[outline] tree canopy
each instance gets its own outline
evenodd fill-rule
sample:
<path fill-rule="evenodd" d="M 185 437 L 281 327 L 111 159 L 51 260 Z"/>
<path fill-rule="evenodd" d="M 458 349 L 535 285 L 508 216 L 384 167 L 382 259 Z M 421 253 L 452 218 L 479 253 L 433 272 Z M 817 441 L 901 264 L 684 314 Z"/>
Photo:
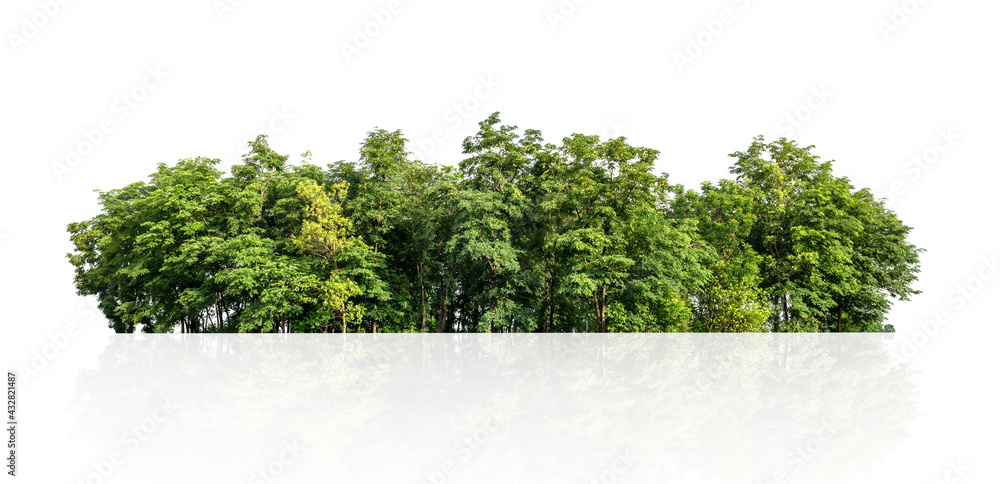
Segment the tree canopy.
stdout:
<path fill-rule="evenodd" d="M 698 191 L 669 183 L 667 175 L 652 173 L 660 152 L 616 139 L 574 133 L 557 145 L 545 142 L 540 131 L 503 124 L 495 112 L 462 145 L 465 158 L 455 168 L 414 160 L 403 133 L 376 128 L 362 141 L 358 161 L 316 166 L 307 151 L 297 165 L 276 153 L 260 135 L 228 176 L 217 168 L 220 159 L 187 158 L 172 166 L 161 164 L 148 180 L 97 194 L 102 210 L 96 217 L 67 226 L 75 251 L 67 255 L 76 272 L 75 282 L 80 295 L 94 295 L 115 332 L 322 332 L 893 332 L 886 320 L 892 301 L 911 298 L 921 250 L 906 240 L 910 230 L 867 189 L 855 189 L 847 178 L 834 176 L 832 164 L 784 137 L 772 142 L 756 137 L 746 151 L 733 153 L 732 178 L 704 183 Z"/>

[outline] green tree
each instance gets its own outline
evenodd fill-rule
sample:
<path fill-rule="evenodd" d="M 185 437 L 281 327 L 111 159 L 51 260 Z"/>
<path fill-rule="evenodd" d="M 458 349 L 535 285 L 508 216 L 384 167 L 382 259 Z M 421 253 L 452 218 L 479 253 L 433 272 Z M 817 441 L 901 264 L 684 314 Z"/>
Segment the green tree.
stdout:
<path fill-rule="evenodd" d="M 522 283 L 519 277 L 521 252 L 512 240 L 522 222 L 526 201 L 517 184 L 524 175 L 528 160 L 515 126 L 500 125 L 499 113 L 495 113 L 480 123 L 479 133 L 463 141 L 463 153 L 470 156 L 459 163 L 459 167 L 465 178 L 454 198 L 456 212 L 451 237 L 447 244 L 448 255 L 454 264 L 463 268 L 460 274 L 463 297 L 463 317 L 465 324 L 480 332 L 519 330 L 532 331 L 531 320 L 525 308 L 516 302 L 515 293 L 521 289 Z"/>
<path fill-rule="evenodd" d="M 813 146 L 799 147 L 795 142 L 783 139 L 768 144 L 758 136 L 747 151 L 731 154 L 738 159 L 730 171 L 737 176 L 737 182 L 754 194 L 755 221 L 748 238 L 751 246 L 761 257 L 762 287 L 769 296 L 774 309 L 770 320 L 773 331 L 835 331 L 842 329 L 845 315 L 862 330 L 881 332 L 889 297 L 907 298 L 917 292 L 910 287 L 918 271 L 917 256 L 918 250 L 903 239 L 909 230 L 870 196 L 857 192 L 846 178 L 832 176 L 832 161 L 821 162 L 811 151 Z M 881 256 L 893 255 L 882 264 L 870 265 L 873 249 L 865 246 L 875 242 L 870 237 L 883 227 L 891 231 L 875 245 Z"/>
<path fill-rule="evenodd" d="M 770 312 L 765 293 L 760 289 L 759 266 L 763 260 L 747 241 L 756 219 L 754 208 L 755 195 L 753 190 L 741 186 L 730 180 L 720 180 L 717 185 L 704 182 L 700 193 L 675 186 L 670 189 L 674 195 L 669 208 L 670 217 L 679 220 L 689 220 L 697 225 L 697 231 L 708 246 L 711 253 L 704 264 L 711 274 L 709 281 L 698 294 L 693 324 L 697 330 L 712 332 L 758 332 L 770 330 L 767 322 Z"/>
<path fill-rule="evenodd" d="M 601 142 L 599 137 L 577 134 L 564 139 L 562 150 L 571 165 L 566 171 L 565 197 L 559 209 L 570 215 L 557 237 L 557 245 L 568 253 L 571 261 L 560 291 L 577 299 L 587 298 L 592 300 L 594 330 L 606 332 L 610 298 L 631 298 L 632 303 L 665 317 L 667 313 L 683 312 L 684 301 L 679 299 L 683 280 L 669 278 L 675 276 L 686 277 L 685 272 L 672 265 L 678 263 L 676 244 L 681 233 L 669 225 L 657 209 L 658 191 L 663 188 L 658 178 L 651 173 L 658 151 L 647 148 L 630 146 L 623 137 Z M 588 320 L 582 330 L 591 330 Z"/>
<path fill-rule="evenodd" d="M 361 293 L 361 289 L 355 281 L 345 276 L 341 269 L 346 254 L 364 254 L 369 248 L 357 237 L 350 236 L 352 229 L 352 222 L 341 215 L 340 205 L 330 200 L 343 198 L 346 187 L 345 183 L 336 184 L 329 190 L 312 181 L 299 183 L 297 190 L 298 195 L 306 201 L 304 212 L 305 217 L 299 233 L 292 237 L 292 242 L 304 252 L 317 258 L 322 277 L 315 281 L 310 291 L 317 295 L 317 300 L 326 312 L 333 314 L 341 320 L 343 333 L 348 331 L 348 321 L 358 321 L 363 314 L 363 308 L 349 302 L 350 298 Z M 320 329 L 324 332 L 328 332 L 329 326 L 322 325 Z"/>
<path fill-rule="evenodd" d="M 626 139 L 573 134 L 557 145 L 545 141 L 540 131 L 503 124 L 494 112 L 463 143 L 464 159 L 454 168 L 412 159 L 402 132 L 375 128 L 361 141 L 358 161 L 315 166 L 308 151 L 296 165 L 270 147 L 264 135 L 248 143 L 248 152 L 227 177 L 212 158 L 183 159 L 173 166 L 160 164 L 148 180 L 98 194 L 101 212 L 89 220 L 68 224 L 78 293 L 94 297 L 116 332 L 222 332 L 597 331 L 628 332 L 893 331 L 885 321 L 893 299 L 906 300 L 913 295 L 921 251 L 906 240 L 911 230 L 866 189 L 858 190 L 805 147 L 783 138 L 769 144 L 758 136 L 746 151 L 732 154 L 734 179 L 702 184 L 699 191 L 669 184 L 667 175 L 653 175 L 659 151 L 629 144 Z"/>

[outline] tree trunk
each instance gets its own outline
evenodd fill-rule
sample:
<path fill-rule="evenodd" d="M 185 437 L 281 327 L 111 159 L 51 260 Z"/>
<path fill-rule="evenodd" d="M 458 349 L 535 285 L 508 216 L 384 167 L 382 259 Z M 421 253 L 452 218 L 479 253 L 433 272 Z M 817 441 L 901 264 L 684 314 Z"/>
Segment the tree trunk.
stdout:
<path fill-rule="evenodd" d="M 783 313 L 785 317 L 785 319 L 786 327 L 790 322 L 790 317 L 788 303 L 788 299 L 787 295 L 782 295 Z"/>
<path fill-rule="evenodd" d="M 450 297 L 450 285 L 454 276 L 455 268 L 453 267 L 449 267 L 449 272 L 448 279 L 444 287 L 443 298 L 438 325 L 437 332 L 441 333 L 445 332 L 448 313 L 447 309 Z"/>
<path fill-rule="evenodd" d="M 554 290 L 553 288 L 554 282 L 552 279 L 551 274 L 547 281 L 548 311 L 548 317 L 543 327 L 543 332 L 548 332 L 553 325 L 554 314 L 553 299 L 553 294 Z"/>
<path fill-rule="evenodd" d="M 221 301 L 218 297 L 215 304 L 217 320 L 218 331 L 223 332 L 223 319 L 221 305 Z"/>
<path fill-rule="evenodd" d="M 426 309 L 426 295 L 423 277 L 422 272 L 423 263 L 418 263 L 417 267 L 421 290 L 421 313 L 422 317 L 421 324 L 421 331 L 424 331 L 426 327 L 427 314 Z"/>
<path fill-rule="evenodd" d="M 595 309 L 598 328 L 598 332 L 606 332 L 606 286 L 602 285 L 599 293 L 596 289 L 593 294 L 595 305 Z"/>
<path fill-rule="evenodd" d="M 548 332 L 553 325 L 554 312 L 554 308 L 552 304 L 550 298 L 550 302 L 548 306 L 548 318 L 543 332 Z"/>
<path fill-rule="evenodd" d="M 607 306 L 606 301 L 606 292 L 607 286 L 602 284 L 601 291 L 601 301 L 600 324 L 600 332 L 607 332 L 606 321 L 606 310 Z"/>

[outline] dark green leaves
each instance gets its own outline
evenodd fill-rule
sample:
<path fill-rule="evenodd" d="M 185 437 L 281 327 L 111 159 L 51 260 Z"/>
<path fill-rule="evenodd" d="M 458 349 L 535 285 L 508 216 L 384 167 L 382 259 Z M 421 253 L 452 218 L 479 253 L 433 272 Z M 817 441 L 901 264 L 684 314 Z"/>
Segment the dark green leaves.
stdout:
<path fill-rule="evenodd" d="M 659 151 L 615 139 L 575 133 L 557 145 L 544 142 L 541 132 L 503 124 L 497 112 L 479 124 L 479 132 L 465 139 L 459 168 L 431 166 L 411 159 L 402 132 L 373 129 L 360 144 L 358 161 L 315 166 L 308 151 L 295 166 L 258 136 L 228 177 L 216 168 L 219 160 L 196 158 L 159 166 L 149 179 L 98 195 L 103 211 L 90 220 L 69 224 L 78 291 L 95 297 L 115 331 L 196 332 L 617 331 L 638 332 L 883 331 L 892 298 L 906 300 L 913 294 L 920 250 L 905 240 L 910 230 L 866 190 L 856 190 L 846 178 L 833 176 L 833 165 L 791 141 L 755 139 L 746 151 L 734 153 L 734 179 L 702 184 L 699 191 L 687 190 L 653 174 Z"/>

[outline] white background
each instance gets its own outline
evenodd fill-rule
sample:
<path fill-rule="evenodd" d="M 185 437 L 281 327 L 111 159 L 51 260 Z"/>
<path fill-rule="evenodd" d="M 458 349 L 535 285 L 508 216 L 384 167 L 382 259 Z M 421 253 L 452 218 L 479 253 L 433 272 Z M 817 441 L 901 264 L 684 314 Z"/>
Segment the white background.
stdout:
<path fill-rule="evenodd" d="M 965 457 L 987 483 L 996 418 L 987 414 L 998 319 L 993 307 L 1000 285 L 986 261 L 997 256 L 996 191 L 1000 58 L 997 25 L 1000 3 L 981 1 L 850 0 L 824 3 L 783 0 L 649 2 L 604 0 L 494 3 L 423 0 L 322 5 L 317 2 L 202 1 L 148 5 L 137 2 L 6 2 L 0 9 L 0 111 L 0 132 L 4 161 L 0 191 L 0 302 L 6 367 L 26 366 L 60 331 L 74 333 L 22 395 L 23 411 L 46 417 L 33 423 L 57 434 L 68 425 L 75 370 L 94 365 L 111 332 L 73 287 L 66 225 L 97 214 L 95 189 L 111 190 L 145 178 L 160 164 L 198 155 L 222 159 L 224 169 L 237 162 L 246 142 L 269 129 L 273 148 L 292 157 L 311 149 L 315 164 L 356 159 L 358 144 L 372 127 L 400 130 L 423 149 L 419 158 L 431 163 L 456 163 L 462 138 L 476 132 L 476 122 L 499 110 L 505 123 L 541 130 L 552 143 L 573 132 L 627 137 L 631 143 L 661 150 L 657 169 L 690 187 L 728 175 L 729 153 L 747 148 L 754 136 L 789 136 L 835 162 L 835 173 L 891 198 L 890 206 L 912 228 L 911 241 L 924 249 L 918 297 L 895 305 L 890 321 L 897 329 L 897 351 L 921 369 L 924 419 L 914 424 L 914 439 L 887 458 L 883 475 L 931 483 L 951 458 Z M 48 452 L 69 454 L 77 447 L 63 437 L 46 445 Z M 24 445 L 43 445 L 22 427 Z M 948 323 L 922 329 L 937 313 Z M 790 115 L 802 121 L 792 130 L 783 120 Z"/>

